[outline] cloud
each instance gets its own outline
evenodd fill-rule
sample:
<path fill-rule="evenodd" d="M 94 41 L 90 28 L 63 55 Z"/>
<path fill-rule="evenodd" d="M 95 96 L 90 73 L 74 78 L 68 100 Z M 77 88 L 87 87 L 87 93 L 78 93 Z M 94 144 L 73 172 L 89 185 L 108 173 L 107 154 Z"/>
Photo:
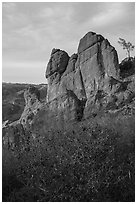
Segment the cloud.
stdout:
<path fill-rule="evenodd" d="M 56 46 L 58 47 L 62 47 L 62 43 L 68 45 L 72 44 L 70 37 L 70 30 L 72 22 L 71 19 L 73 15 L 73 8 L 64 6 L 67 4 L 61 5 L 55 3 L 53 7 L 48 7 L 52 4 L 45 4 L 39 11 L 32 15 L 28 13 L 21 13 L 19 5 L 17 3 L 18 8 L 14 14 L 12 13 L 7 14 L 6 17 L 10 15 L 11 18 L 7 18 L 3 23 L 5 26 L 3 29 L 3 56 L 7 55 L 11 58 L 19 60 L 19 59 L 28 58 L 36 60 L 40 57 L 40 59 L 45 56 L 47 59 L 52 48 Z M 70 40 L 70 44 L 66 42 Z"/>
<path fill-rule="evenodd" d="M 50 36 L 51 39 L 55 41 L 63 39 L 62 38 L 62 36 L 67 36 L 67 34 L 70 34 L 70 29 L 72 28 L 73 20 L 73 14 L 74 16 L 73 8 L 71 7 L 67 7 L 67 3 L 62 5 L 55 3 L 55 4 L 52 8 L 50 7 L 45 7 L 42 11 L 40 15 L 41 21 L 41 22 L 45 22 L 43 23 L 43 27 L 41 27 L 41 31 L 45 33 L 45 35 Z"/>
<path fill-rule="evenodd" d="M 114 8 L 109 8 L 106 12 L 106 9 L 105 11 L 98 14 L 94 16 L 91 20 L 91 24 L 96 27 L 102 27 L 110 25 L 113 21 L 113 23 L 117 21 L 122 17 L 123 19 L 124 15 L 124 11 L 122 10 L 120 5 L 116 5 L 115 8 L 113 6 L 112 4 L 112 7 Z"/>
<path fill-rule="evenodd" d="M 84 21 L 80 27 L 80 30 L 78 31 L 82 32 L 82 29 L 85 33 L 85 30 L 91 30 L 97 32 L 97 30 L 101 30 L 100 31 L 105 29 L 108 31 L 106 32 L 111 32 L 111 28 L 113 25 L 113 28 L 116 24 L 118 25 L 125 17 L 125 10 L 123 4 L 119 3 L 105 3 L 105 6 L 100 10 L 93 15 L 89 15 L 91 16 L 87 19 L 89 20 Z"/>
<path fill-rule="evenodd" d="M 63 4 L 55 3 L 53 7 L 53 4 L 51 8 L 51 5 L 44 8 L 43 9 L 41 12 L 40 16 L 38 17 L 45 18 L 43 19 L 48 18 L 49 21 L 49 18 L 51 22 L 52 20 L 53 19 L 62 21 L 60 22 L 64 21 L 68 21 L 72 20 L 73 14 L 73 8 L 74 7 L 70 6 L 71 5 L 67 3 Z"/>
<path fill-rule="evenodd" d="M 4 2 L 2 3 L 3 13 L 7 12 L 5 13 L 10 13 L 15 11 L 16 7 L 16 3 L 12 2 L 8 3 L 10 2 Z"/>

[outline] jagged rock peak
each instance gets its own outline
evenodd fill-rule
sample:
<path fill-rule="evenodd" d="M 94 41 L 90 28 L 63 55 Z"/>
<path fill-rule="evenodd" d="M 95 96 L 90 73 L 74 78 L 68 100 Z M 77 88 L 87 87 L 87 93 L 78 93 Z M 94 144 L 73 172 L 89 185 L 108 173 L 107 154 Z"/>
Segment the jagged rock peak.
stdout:
<path fill-rule="evenodd" d="M 64 50 L 56 49 L 54 48 L 51 53 L 51 56 L 47 66 L 46 73 L 46 78 L 48 78 L 55 73 L 58 73 L 60 75 L 65 71 L 69 60 L 69 56 L 68 56 L 67 52 L 63 51 Z"/>
<path fill-rule="evenodd" d="M 80 41 L 78 48 L 78 53 L 80 53 L 87 49 L 88 48 L 92 46 L 98 42 L 100 42 L 104 40 L 104 37 L 102 35 L 98 34 L 97 34 L 94 32 L 88 32 Z"/>
<path fill-rule="evenodd" d="M 60 51 L 60 49 L 53 48 L 51 54 L 52 55 L 56 53 L 58 51 Z"/>

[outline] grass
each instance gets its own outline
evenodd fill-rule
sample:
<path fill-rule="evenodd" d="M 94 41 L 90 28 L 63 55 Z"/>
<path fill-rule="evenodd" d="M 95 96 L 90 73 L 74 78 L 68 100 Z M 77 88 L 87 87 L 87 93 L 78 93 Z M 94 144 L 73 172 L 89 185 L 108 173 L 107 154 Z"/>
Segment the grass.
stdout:
<path fill-rule="evenodd" d="M 132 126 L 130 121 L 133 123 L 134 118 L 123 116 L 116 120 L 117 117 L 106 115 L 108 116 L 96 117 L 93 122 L 93 118 L 76 123 L 70 124 L 62 131 L 55 129 L 48 132 L 44 131 L 44 129 L 40 136 L 31 142 L 31 146 L 26 151 L 18 153 L 18 160 L 19 162 L 16 168 L 16 179 L 24 185 L 18 189 L 13 188 L 11 192 L 6 195 L 3 201 L 16 202 L 72 202 L 119 202 L 132 202 L 136 199 L 134 194 L 135 190 L 134 182 L 135 178 L 134 159 L 134 127 Z M 120 124 L 121 132 L 118 128 Z"/>

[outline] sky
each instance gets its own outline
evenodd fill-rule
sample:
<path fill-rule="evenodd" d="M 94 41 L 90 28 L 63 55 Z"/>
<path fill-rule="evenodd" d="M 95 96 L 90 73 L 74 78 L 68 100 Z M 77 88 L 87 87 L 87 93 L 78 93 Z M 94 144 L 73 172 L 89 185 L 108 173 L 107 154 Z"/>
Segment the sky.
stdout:
<path fill-rule="evenodd" d="M 36 2 L 27 3 L 20 2 L 16 3 L 4 2 L 2 4 L 2 81 L 6 82 L 33 83 L 46 83 L 45 73 L 47 64 L 50 57 L 51 51 L 54 48 L 58 48 L 66 51 L 70 56 L 77 51 L 79 41 L 87 32 L 92 31 L 102 35 L 109 40 L 118 52 L 119 60 L 120 61 L 126 57 L 126 53 L 118 43 L 119 37 L 124 38 L 125 40 L 135 44 L 135 2 L 100 2 L 96 3 L 92 2 L 61 2 L 53 3 L 44 2 L 40 3 Z M 132 54 L 134 57 L 134 52 Z"/>

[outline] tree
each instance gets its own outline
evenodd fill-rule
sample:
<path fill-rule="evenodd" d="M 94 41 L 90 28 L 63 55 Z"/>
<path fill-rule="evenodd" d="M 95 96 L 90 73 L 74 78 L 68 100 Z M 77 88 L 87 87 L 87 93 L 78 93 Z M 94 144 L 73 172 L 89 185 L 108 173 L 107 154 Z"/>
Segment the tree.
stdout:
<path fill-rule="evenodd" d="M 133 51 L 135 46 L 134 45 L 133 46 L 131 42 L 127 42 L 123 39 L 121 38 L 120 37 L 118 42 L 122 47 L 123 45 L 123 49 L 126 49 L 127 54 L 128 58 L 130 58 L 130 54 L 132 50 Z"/>

